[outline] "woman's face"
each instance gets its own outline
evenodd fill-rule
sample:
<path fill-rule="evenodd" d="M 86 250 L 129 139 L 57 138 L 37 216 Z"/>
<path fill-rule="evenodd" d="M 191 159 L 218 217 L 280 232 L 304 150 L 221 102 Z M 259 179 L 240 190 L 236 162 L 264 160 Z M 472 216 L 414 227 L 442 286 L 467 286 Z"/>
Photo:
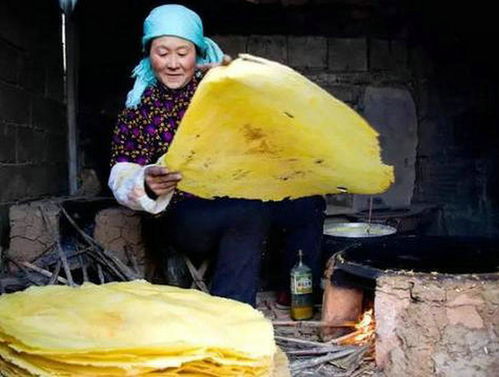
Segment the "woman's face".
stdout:
<path fill-rule="evenodd" d="M 171 89 L 176 89 L 184 87 L 192 78 L 195 72 L 196 64 L 196 50 L 194 44 L 184 39 L 171 36 L 164 36 L 153 39 L 150 50 L 150 61 L 156 77 L 162 84 Z"/>

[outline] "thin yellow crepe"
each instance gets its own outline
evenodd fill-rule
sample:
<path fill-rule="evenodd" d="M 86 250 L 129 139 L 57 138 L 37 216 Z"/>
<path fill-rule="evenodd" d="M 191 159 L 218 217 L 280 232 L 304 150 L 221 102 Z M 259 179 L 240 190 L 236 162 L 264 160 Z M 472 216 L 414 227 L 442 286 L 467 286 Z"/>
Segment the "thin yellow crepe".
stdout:
<path fill-rule="evenodd" d="M 270 375 L 274 355 L 276 351 L 271 323 L 262 314 L 249 306 L 235 301 L 211 296 L 198 291 L 149 284 L 143 280 L 125 283 L 111 283 L 103 285 L 85 284 L 77 289 L 63 286 L 35 287 L 22 292 L 0 296 L 0 365 L 5 363 L 5 370 L 14 371 L 7 375 L 34 375 L 43 377 L 62 376 L 96 377 L 132 375 L 137 376 L 238 376 L 261 377 Z"/>
<path fill-rule="evenodd" d="M 44 372 L 32 373 L 28 371 L 31 367 L 27 367 L 28 369 L 21 368 L 12 363 L 5 360 L 0 355 L 0 375 L 7 377 L 31 377 L 35 375 L 44 375 Z M 180 371 L 182 377 L 202 377 L 209 376 L 220 377 L 216 372 L 218 371 L 212 371 L 216 374 L 211 373 L 209 370 L 202 374 L 197 371 L 190 370 L 187 368 L 182 369 L 184 370 L 177 369 L 165 371 L 149 373 L 143 376 L 150 377 L 173 377 L 178 376 Z M 271 373 L 271 377 L 290 377 L 289 364 L 286 356 L 279 348 L 275 355 L 273 368 Z M 80 377 L 87 377 L 80 369 L 77 376 Z M 70 373 L 66 372 L 63 376 L 70 377 Z M 96 377 L 92 373 L 89 377 Z M 112 377 L 116 375 L 108 375 Z"/>
<path fill-rule="evenodd" d="M 159 163 L 172 170 L 181 172 L 183 178 L 178 185 L 179 189 L 204 198 L 227 197 L 269 200 L 277 200 L 348 191 L 359 194 L 372 194 L 384 192 L 393 181 L 393 167 L 384 165 L 381 160 L 377 132 L 356 112 L 295 71 L 281 64 L 248 55 L 242 55 L 229 65 L 212 69 L 201 82 L 184 117 L 168 153 L 159 159 Z"/>

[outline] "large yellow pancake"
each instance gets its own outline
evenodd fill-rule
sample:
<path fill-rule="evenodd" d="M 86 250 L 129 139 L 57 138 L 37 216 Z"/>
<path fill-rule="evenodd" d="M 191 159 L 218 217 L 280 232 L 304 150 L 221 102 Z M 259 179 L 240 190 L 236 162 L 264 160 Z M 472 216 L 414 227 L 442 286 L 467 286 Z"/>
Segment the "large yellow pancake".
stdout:
<path fill-rule="evenodd" d="M 277 200 L 348 191 L 359 194 L 372 194 L 384 192 L 393 181 L 393 167 L 384 165 L 381 160 L 377 132 L 369 126 L 367 122 L 352 109 L 295 71 L 279 63 L 247 55 L 243 55 L 229 65 L 212 69 L 201 82 L 183 119 L 168 153 L 158 161 L 172 170 L 181 172 L 183 178 L 178 188 L 204 198 L 227 197 L 269 200 Z"/>

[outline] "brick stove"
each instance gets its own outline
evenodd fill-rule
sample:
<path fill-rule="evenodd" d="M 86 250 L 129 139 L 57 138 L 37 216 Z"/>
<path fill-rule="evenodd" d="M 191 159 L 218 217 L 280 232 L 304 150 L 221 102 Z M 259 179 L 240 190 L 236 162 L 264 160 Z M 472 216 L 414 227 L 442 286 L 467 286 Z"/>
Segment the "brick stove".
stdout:
<path fill-rule="evenodd" d="M 429 376 L 450 377 L 471 377 L 496 376 L 499 370 L 499 244 L 497 240 L 457 237 L 391 236 L 354 246 L 336 255 L 333 276 L 339 271 L 352 277 L 352 281 L 371 282 L 371 290 L 365 286 L 340 288 L 342 298 L 350 307 L 351 313 L 361 313 L 367 301 L 362 296 L 371 296 L 374 303 L 376 326 L 376 340 L 375 344 L 376 362 L 381 374 L 388 377 L 425 377 Z M 328 305 L 334 306 L 334 301 Z"/>

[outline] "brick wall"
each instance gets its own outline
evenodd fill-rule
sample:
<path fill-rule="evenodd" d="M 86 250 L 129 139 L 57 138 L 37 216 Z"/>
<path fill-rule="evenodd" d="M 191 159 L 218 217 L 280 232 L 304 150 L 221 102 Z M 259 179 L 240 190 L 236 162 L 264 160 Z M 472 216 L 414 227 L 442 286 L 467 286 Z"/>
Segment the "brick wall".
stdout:
<path fill-rule="evenodd" d="M 4 242 L 7 222 L 7 210 L 10 204 L 16 201 L 63 193 L 67 192 L 65 108 L 63 102 L 62 50 L 60 44 L 60 18 L 56 1 L 36 1 L 27 3 L 14 0 L 1 0 L 0 5 L 0 203 L 0 244 Z"/>
<path fill-rule="evenodd" d="M 389 40 L 370 38 L 339 38 L 316 36 L 256 35 L 245 36 L 239 35 L 216 35 L 212 38 L 219 44 L 225 53 L 231 55 L 234 59 L 240 53 L 248 53 L 277 61 L 292 67 L 335 95 L 339 99 L 355 107 L 361 107 L 360 98 L 364 90 L 368 85 L 381 86 L 395 86 L 404 87 L 409 86 L 410 74 L 408 67 L 408 51 L 405 40 Z"/>

